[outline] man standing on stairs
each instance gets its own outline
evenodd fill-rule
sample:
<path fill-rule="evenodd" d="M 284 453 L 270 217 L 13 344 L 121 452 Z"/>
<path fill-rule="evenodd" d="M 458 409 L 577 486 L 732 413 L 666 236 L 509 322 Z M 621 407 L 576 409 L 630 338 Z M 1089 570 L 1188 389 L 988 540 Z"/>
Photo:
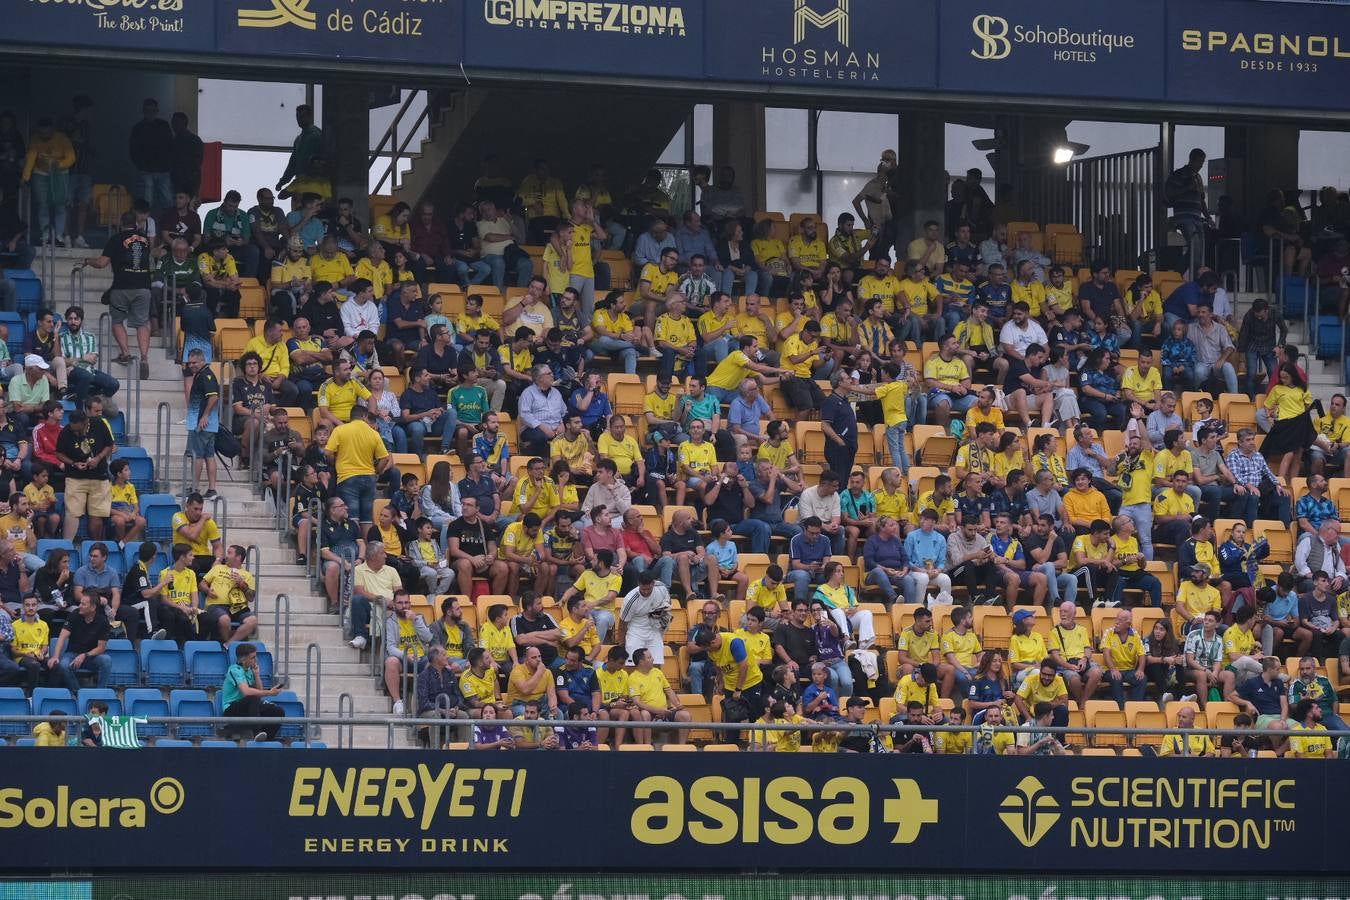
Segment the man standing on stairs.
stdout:
<path fill-rule="evenodd" d="M 368 525 L 373 522 L 373 505 L 378 477 L 391 467 L 392 459 L 373 423 L 376 415 L 362 400 L 352 407 L 351 420 L 335 428 L 324 450 L 334 459 L 337 481 L 337 494 L 343 498 L 356 521 Z M 399 477 L 395 469 L 390 477 L 396 485 Z"/>
<path fill-rule="evenodd" d="M 72 540 L 84 515 L 89 514 L 88 534 L 94 541 L 102 538 L 104 520 L 111 514 L 111 484 L 109 480 L 108 459 L 116 448 L 108 428 L 90 426 L 88 415 L 79 409 L 70 413 L 68 425 L 62 429 L 57 439 L 56 454 L 66 473 L 65 495 L 66 517 L 62 527 L 65 540 Z"/>
<path fill-rule="evenodd" d="M 201 470 L 205 470 L 208 488 L 205 497 L 214 499 L 216 495 L 217 467 L 215 440 L 219 427 L 219 416 L 221 389 L 219 381 L 211 368 L 206 365 L 204 352 L 200 349 L 194 348 L 188 354 L 187 368 L 192 375 L 186 421 L 188 428 L 187 456 L 193 459 L 193 481 L 195 485 L 200 479 Z"/>
<path fill-rule="evenodd" d="M 107 242 L 100 256 L 85 259 L 84 264 L 101 269 L 112 265 L 114 276 L 109 298 L 113 335 L 121 352 L 113 361 L 126 366 L 134 359 L 129 353 L 127 327 L 135 329 L 140 356 L 140 378 L 149 379 L 149 317 L 151 305 L 150 291 L 152 262 L 149 238 L 137 231 L 135 212 L 129 211 L 122 215 L 120 222 L 121 231 Z"/>

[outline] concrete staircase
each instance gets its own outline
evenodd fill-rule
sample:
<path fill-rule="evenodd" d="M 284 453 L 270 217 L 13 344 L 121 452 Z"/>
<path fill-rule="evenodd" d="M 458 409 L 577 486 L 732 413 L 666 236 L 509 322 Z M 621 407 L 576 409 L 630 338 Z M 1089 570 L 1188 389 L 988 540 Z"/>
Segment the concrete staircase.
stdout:
<path fill-rule="evenodd" d="M 363 654 L 350 647 L 344 639 L 338 615 L 328 612 L 326 598 L 313 588 L 302 567 L 296 564 L 295 545 L 277 530 L 270 507 L 254 494 L 245 471 L 226 472 L 222 467 L 217 490 L 225 500 L 226 515 L 220 523 L 227 543 L 257 548 L 260 565 L 257 609 L 260 621 L 260 638 L 266 643 L 289 680 L 289 688 L 306 701 L 308 714 L 337 718 L 339 697 L 349 693 L 353 701 L 348 710 L 358 716 L 388 716 L 391 705 L 378 681 L 372 677 L 369 651 Z M 138 426 L 129 390 L 127 367 L 111 366 L 112 374 L 124 382 L 115 400 L 128 414 L 128 434 L 138 436 L 140 445 L 153 455 L 161 438 L 155 412 L 161 402 L 169 403 L 168 472 L 161 471 L 161 461 L 156 459 L 157 478 L 169 478 L 168 491 L 181 497 L 186 428 L 176 424 L 186 414 L 179 363 L 171 359 L 160 336 L 152 339 L 150 378 L 141 382 Z M 82 286 L 71 278 L 71 267 L 97 251 L 57 250 L 57 277 L 46 288 L 45 303 L 61 311 L 73 301 L 84 306 L 91 327 L 107 309 L 100 300 L 111 281 L 109 273 L 87 268 Z M 388 741 L 386 728 L 356 727 L 351 735 L 356 746 L 385 747 Z M 278 643 L 278 594 L 289 595 L 289 640 L 283 625 Z M 307 651 L 312 644 L 318 647 L 319 662 L 307 684 Z M 337 744 L 337 728 L 324 726 L 316 739 Z M 114 343 L 104 348 L 105 358 L 117 355 Z M 394 732 L 400 745 L 406 740 L 406 729 Z"/>

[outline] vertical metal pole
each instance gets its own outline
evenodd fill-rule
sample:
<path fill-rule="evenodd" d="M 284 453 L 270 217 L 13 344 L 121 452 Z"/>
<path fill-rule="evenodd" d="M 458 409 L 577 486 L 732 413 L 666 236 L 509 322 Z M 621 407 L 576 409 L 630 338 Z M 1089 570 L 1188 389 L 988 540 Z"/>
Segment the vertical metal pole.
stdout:
<path fill-rule="evenodd" d="M 167 401 L 162 401 L 157 404 L 156 413 L 155 456 L 155 478 L 154 489 L 158 491 L 161 485 L 167 487 L 169 482 L 168 471 L 169 461 L 168 457 L 169 451 L 171 419 L 171 407 Z"/>

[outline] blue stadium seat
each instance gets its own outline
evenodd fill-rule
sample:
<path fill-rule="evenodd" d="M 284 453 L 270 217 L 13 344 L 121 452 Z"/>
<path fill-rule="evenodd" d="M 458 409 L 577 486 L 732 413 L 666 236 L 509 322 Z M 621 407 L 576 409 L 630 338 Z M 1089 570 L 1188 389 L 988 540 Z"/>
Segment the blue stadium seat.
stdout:
<path fill-rule="evenodd" d="M 17 306 L 18 312 L 13 315 L 26 313 L 30 315 L 41 307 L 44 295 L 44 285 L 38 275 L 31 269 L 6 269 L 3 276 L 14 282 L 17 289 Z"/>
<path fill-rule="evenodd" d="M 204 748 L 219 749 L 238 749 L 238 744 L 234 741 L 210 739 L 201 741 L 200 747 Z"/>
<path fill-rule="evenodd" d="M 154 746 L 161 748 L 193 748 L 193 742 L 189 740 L 166 738 L 161 738 L 155 741 Z"/>
<path fill-rule="evenodd" d="M 1336 316 L 1318 316 L 1316 320 L 1316 338 L 1315 353 L 1317 358 L 1323 360 L 1331 360 L 1337 358 L 1340 354 L 1343 340 L 1342 325 L 1341 321 Z"/>
<path fill-rule="evenodd" d="M 140 684 L 138 657 L 130 641 L 125 639 L 110 639 L 107 644 L 106 653 L 113 664 L 107 680 L 110 687 L 136 686 Z"/>
<path fill-rule="evenodd" d="M 287 718 L 304 718 L 305 710 L 303 703 L 293 691 L 283 691 L 268 701 L 283 708 Z M 282 726 L 278 733 L 278 738 L 293 740 L 303 740 L 304 734 L 304 726 L 300 724 L 291 724 Z"/>
<path fill-rule="evenodd" d="M 89 711 L 89 704 L 98 699 L 108 704 L 108 715 L 119 716 L 123 714 L 122 702 L 119 698 L 116 691 L 110 688 L 80 688 L 76 698 L 76 708 L 79 715 L 87 715 Z"/>
<path fill-rule="evenodd" d="M 147 520 L 146 538 L 151 540 L 166 541 L 172 537 L 172 516 L 180 510 L 178 500 L 171 494 L 153 494 L 143 494 L 140 498 L 141 512 Z"/>
<path fill-rule="evenodd" d="M 273 655 L 263 642 L 259 641 L 244 642 L 256 647 L 259 666 L 259 674 L 265 688 L 271 688 L 274 682 L 274 662 Z M 237 663 L 237 649 L 240 644 L 234 644 L 230 646 L 229 657 L 229 665 Z"/>
<path fill-rule="evenodd" d="M 217 715 L 215 706 L 203 690 L 196 689 L 179 689 L 171 692 L 169 701 L 172 717 L 209 717 Z M 177 736 L 182 739 L 198 737 L 214 737 L 215 730 L 212 725 L 203 723 L 186 723 L 177 725 Z"/>
<path fill-rule="evenodd" d="M 126 439 L 126 415 L 124 411 L 119 409 L 116 414 L 110 416 L 105 413 L 104 417 L 109 423 L 115 442 L 121 445 Z"/>
<path fill-rule="evenodd" d="M 327 749 L 327 743 L 320 741 L 311 741 L 307 744 L 302 741 L 296 741 L 288 745 L 294 749 Z"/>
<path fill-rule="evenodd" d="M 74 543 L 63 539 L 45 538 L 37 540 L 36 555 L 45 559 L 50 552 L 57 549 L 65 549 L 69 554 L 70 567 L 72 574 L 83 564 L 81 553 Z"/>
<path fill-rule="evenodd" d="M 32 697 L 32 710 L 34 715 L 45 717 L 50 716 L 53 710 L 61 710 L 70 715 L 78 714 L 75 699 L 67 688 L 35 688 Z"/>
<path fill-rule="evenodd" d="M 161 547 L 156 555 L 151 561 L 149 567 L 149 573 L 153 581 L 157 581 L 160 574 L 164 568 L 168 568 L 171 563 L 167 550 Z M 129 571 L 137 564 L 139 550 L 144 542 L 128 542 L 124 547 L 123 558 L 124 572 Z"/>
<path fill-rule="evenodd" d="M 140 647 L 141 668 L 146 685 L 178 687 L 185 683 L 185 664 L 182 652 L 173 640 L 142 640 Z"/>
<path fill-rule="evenodd" d="M 24 737 L 17 740 L 15 746 L 18 747 L 36 747 L 36 740 L 32 737 Z"/>
<path fill-rule="evenodd" d="M 124 693 L 123 701 L 128 715 L 137 716 L 167 718 L 170 714 L 168 703 L 164 699 L 162 693 L 157 688 L 128 688 Z M 169 732 L 165 723 L 148 723 L 138 726 L 138 733 L 147 737 L 164 736 Z"/>
<path fill-rule="evenodd" d="M 245 748 L 252 749 L 282 749 L 285 745 L 279 741 L 259 741 L 251 740 L 245 743 Z"/>
<path fill-rule="evenodd" d="M 153 490 L 154 482 L 154 462 L 143 447 L 134 446 L 119 446 L 112 456 L 112 460 L 121 459 L 127 460 L 130 470 L 130 479 L 139 492 L 147 492 Z"/>
<path fill-rule="evenodd" d="M 20 687 L 0 687 L 0 716 L 26 716 L 32 714 L 32 708 L 29 700 Z M 31 730 L 30 726 L 22 722 L 0 722 L 0 737 L 27 735 Z"/>
<path fill-rule="evenodd" d="M 220 644 L 215 641 L 187 641 L 184 647 L 184 655 L 190 684 L 194 687 L 216 689 L 221 687 L 230 662 Z"/>

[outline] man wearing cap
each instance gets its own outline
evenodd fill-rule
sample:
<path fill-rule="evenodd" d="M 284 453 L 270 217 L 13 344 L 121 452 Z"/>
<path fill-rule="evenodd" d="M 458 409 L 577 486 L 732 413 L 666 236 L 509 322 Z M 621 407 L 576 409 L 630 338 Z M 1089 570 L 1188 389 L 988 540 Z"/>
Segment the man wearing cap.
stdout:
<path fill-rule="evenodd" d="M 44 374 L 50 369 L 44 358 L 35 354 L 29 354 L 23 357 L 23 372 L 15 375 L 10 381 L 8 389 L 10 414 L 15 416 L 23 428 L 28 429 L 32 427 L 43 405 L 50 399 L 50 385 Z"/>

